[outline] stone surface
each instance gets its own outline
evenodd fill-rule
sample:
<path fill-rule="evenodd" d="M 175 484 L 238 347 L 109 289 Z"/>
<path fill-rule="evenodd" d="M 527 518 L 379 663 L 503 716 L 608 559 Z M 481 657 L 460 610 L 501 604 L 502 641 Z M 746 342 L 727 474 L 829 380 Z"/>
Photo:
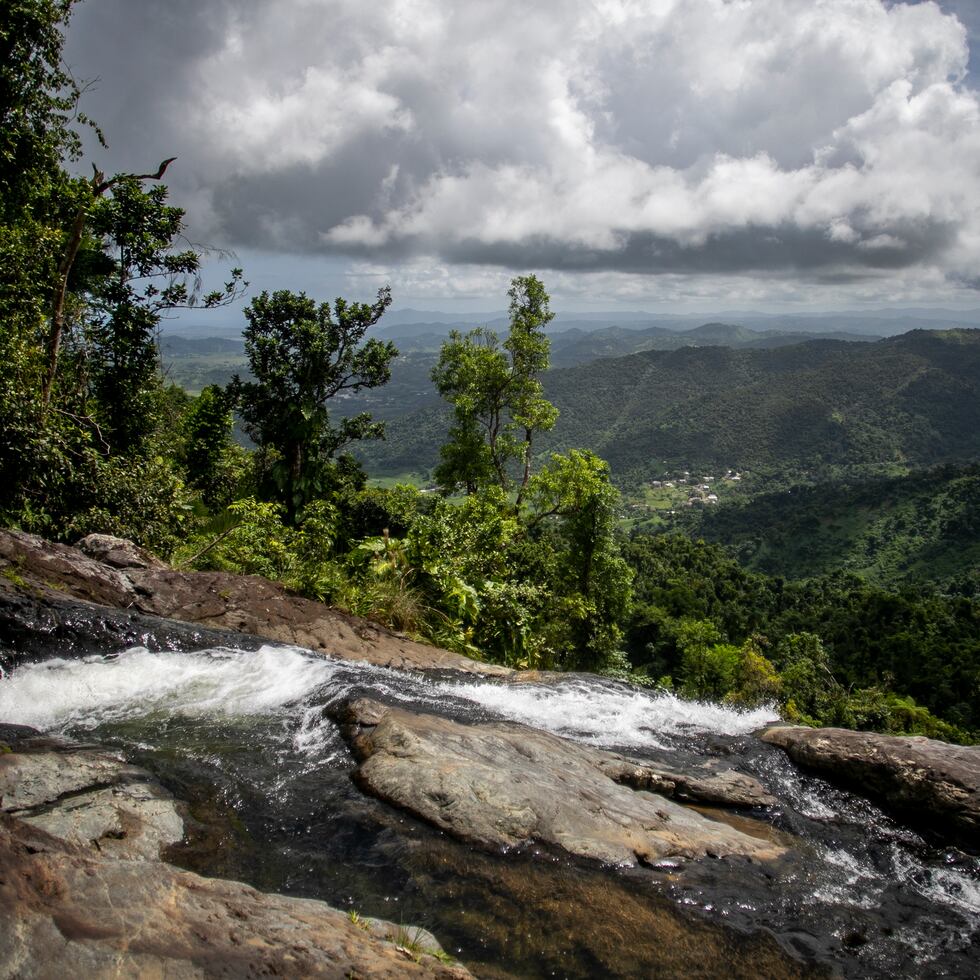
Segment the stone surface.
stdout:
<path fill-rule="evenodd" d="M 13 750 L 0 754 L 0 807 L 6 813 L 61 840 L 91 848 L 107 856 L 143 860 L 158 860 L 162 849 L 183 839 L 184 825 L 173 797 L 144 770 L 129 765 L 111 753 L 47 739 L 26 737 L 14 742 Z"/>
<path fill-rule="evenodd" d="M 76 542 L 75 547 L 91 558 L 115 568 L 167 568 L 166 564 L 148 551 L 126 539 L 104 534 L 90 534 Z"/>
<path fill-rule="evenodd" d="M 610 755 L 599 760 L 598 768 L 614 781 L 641 790 L 647 790 L 683 801 L 730 807 L 751 808 L 775 807 L 779 803 L 755 778 L 731 769 L 705 770 L 696 773 L 686 772 L 659 764 L 655 766 L 619 755 Z"/>
<path fill-rule="evenodd" d="M 281 585 L 257 576 L 242 576 L 221 572 L 185 572 L 162 567 L 116 567 L 91 558 L 78 549 L 51 543 L 34 535 L 8 530 L 0 532 L 0 638 L 35 642 L 15 625 L 23 619 L 22 607 L 36 608 L 52 622 L 41 627 L 54 634 L 62 627 L 56 616 L 66 600 L 80 600 L 140 615 L 178 620 L 212 630 L 231 630 L 225 645 L 238 645 L 235 640 L 244 634 L 315 650 L 332 657 L 409 670 L 448 669 L 503 678 L 513 673 L 509 668 L 484 663 L 398 635 L 377 624 L 338 611 L 317 602 L 289 594 Z"/>
<path fill-rule="evenodd" d="M 430 932 L 376 919 L 350 917 L 318 901 L 262 894 L 243 884 L 204 878 L 172 868 L 160 860 L 161 849 L 183 838 L 184 824 L 173 797 L 145 771 L 102 749 L 46 736 L 24 726 L 0 725 L 0 970 L 1 977 L 193 977 L 277 975 L 323 977 L 468 977 L 464 968 L 446 966 L 430 954 L 443 952 Z"/>
<path fill-rule="evenodd" d="M 241 883 L 203 878 L 161 863 L 102 858 L 4 816 L 0 830 L 0 976 L 31 980 L 56 977 L 117 978 L 185 978 L 273 976 L 324 978 L 385 978 L 422 977 L 460 980 L 471 975 L 460 966 L 444 965 L 413 942 L 415 931 L 389 923 L 359 922 L 319 901 L 263 894 Z"/>
<path fill-rule="evenodd" d="M 755 838 L 653 793 L 627 788 L 609 774 L 622 775 L 625 762 L 607 754 L 516 723 L 465 725 L 435 715 L 417 714 L 361 698 L 337 712 L 360 763 L 353 777 L 365 791 L 416 814 L 457 837 L 489 847 L 506 848 L 537 840 L 577 855 L 619 865 L 655 862 L 663 858 L 740 855 L 760 859 L 777 858 L 784 849 L 771 841 Z"/>
<path fill-rule="evenodd" d="M 766 730 L 761 736 L 764 741 L 783 748 L 796 763 L 878 801 L 901 816 L 976 853 L 980 853 L 980 747 L 954 745 L 922 737 L 902 737 L 839 729 L 778 726 Z"/>

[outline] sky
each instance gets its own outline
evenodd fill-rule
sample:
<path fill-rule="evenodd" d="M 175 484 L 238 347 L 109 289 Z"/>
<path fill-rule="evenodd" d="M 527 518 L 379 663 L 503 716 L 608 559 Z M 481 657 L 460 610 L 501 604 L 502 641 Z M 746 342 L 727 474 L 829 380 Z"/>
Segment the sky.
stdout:
<path fill-rule="evenodd" d="M 186 209 L 190 240 L 236 253 L 254 290 L 291 288 L 322 298 L 368 298 L 389 282 L 397 307 L 458 312 L 503 309 L 510 277 L 532 271 L 544 280 L 557 310 L 689 311 L 739 309 L 800 311 L 908 306 L 980 307 L 980 0 L 905 3 L 889 0 L 443 0 L 81 0 L 69 26 L 65 60 L 87 88 L 82 106 L 104 129 L 110 147 L 89 146 L 88 158 L 106 171 L 151 172 L 164 157 L 178 156 L 166 175 L 172 201 Z M 207 268 L 220 278 L 220 255 Z"/>

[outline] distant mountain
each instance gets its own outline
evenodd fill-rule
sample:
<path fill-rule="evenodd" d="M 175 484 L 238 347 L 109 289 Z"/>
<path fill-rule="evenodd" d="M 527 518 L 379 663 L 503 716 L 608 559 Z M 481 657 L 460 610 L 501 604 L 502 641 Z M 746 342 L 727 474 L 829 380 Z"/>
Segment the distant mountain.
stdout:
<path fill-rule="evenodd" d="M 542 451 L 589 447 L 610 461 L 615 477 L 630 484 L 650 479 L 671 468 L 720 467 L 819 474 L 847 467 L 924 465 L 980 459 L 980 330 L 918 331 L 873 343 L 815 340 L 790 346 L 740 350 L 714 346 L 643 352 L 550 371 L 543 377 L 546 392 L 562 412 L 556 430 L 540 444 Z M 447 413 L 436 405 L 391 421 L 388 442 L 365 447 L 361 452 L 373 473 L 389 473 L 433 466 L 447 427 Z"/>
<path fill-rule="evenodd" d="M 506 310 L 495 311 L 487 313 L 478 312 L 470 314 L 448 313 L 436 311 L 421 311 L 413 309 L 403 309 L 393 310 L 389 309 L 384 315 L 382 323 L 385 328 L 398 325 L 435 324 L 451 325 L 458 324 L 479 324 L 495 320 L 506 320 L 507 316 Z"/>
<path fill-rule="evenodd" d="M 614 327 L 586 332 L 574 328 L 551 337 L 551 362 L 553 367 L 569 367 L 603 357 L 615 357 L 648 350 L 675 350 L 684 347 L 717 346 L 736 348 L 763 348 L 794 345 L 813 339 L 830 339 L 848 341 L 876 340 L 881 338 L 845 333 L 808 334 L 753 330 L 743 326 L 723 323 L 708 323 L 680 331 L 659 326 L 636 329 Z"/>
<path fill-rule="evenodd" d="M 173 357 L 193 357 L 213 354 L 244 355 L 244 342 L 242 338 L 234 338 L 213 336 L 204 338 L 190 338 L 182 336 L 174 336 L 164 335 L 160 341 L 161 354 L 166 358 Z"/>
<path fill-rule="evenodd" d="M 876 336 L 892 336 L 918 328 L 941 329 L 980 327 L 980 309 L 957 310 L 912 307 L 861 311 L 797 313 L 770 313 L 740 310 L 688 313 L 649 313 L 641 311 L 559 312 L 548 328 L 549 335 L 576 329 L 587 332 L 617 327 L 627 330 L 649 331 L 654 328 L 677 332 L 688 331 L 708 322 L 735 324 L 755 331 L 822 335 L 842 333 Z M 451 329 L 466 330 L 478 326 L 488 326 L 503 331 L 507 325 L 507 312 L 502 310 L 465 314 L 402 309 L 387 312 L 373 334 L 385 338 L 414 338 L 427 334 L 446 337 Z M 181 320 L 164 321 L 160 324 L 163 335 L 200 339 L 216 336 L 233 338 L 240 336 L 244 321 L 232 323 L 189 324 Z"/>

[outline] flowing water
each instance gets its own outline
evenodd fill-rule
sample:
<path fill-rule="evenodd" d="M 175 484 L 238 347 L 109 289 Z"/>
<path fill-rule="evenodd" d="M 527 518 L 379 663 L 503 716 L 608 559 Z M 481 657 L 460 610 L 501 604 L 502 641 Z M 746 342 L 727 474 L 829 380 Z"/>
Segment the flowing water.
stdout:
<path fill-rule="evenodd" d="M 426 676 L 318 658 L 302 650 L 265 647 L 253 652 L 225 649 L 156 654 L 137 647 L 113 656 L 48 661 L 15 669 L 0 680 L 0 720 L 118 747 L 190 803 L 191 832 L 170 858 L 199 872 L 246 880 L 259 888 L 324 899 L 339 907 L 426 927 L 480 976 L 772 976 L 842 974 L 849 976 L 975 976 L 980 958 L 980 861 L 955 850 L 936 848 L 864 800 L 798 771 L 783 754 L 750 735 L 774 716 L 768 710 L 741 713 L 578 674 L 547 684 L 502 684 L 450 675 Z M 757 777 L 781 803 L 762 823 L 739 825 L 792 843 L 789 856 L 770 866 L 737 861 L 666 861 L 654 869 L 609 869 L 533 847 L 502 855 L 480 852 L 448 839 L 415 819 L 361 794 L 349 778 L 355 762 L 325 708 L 361 695 L 467 721 L 507 718 L 587 743 L 679 767 L 716 759 Z"/>

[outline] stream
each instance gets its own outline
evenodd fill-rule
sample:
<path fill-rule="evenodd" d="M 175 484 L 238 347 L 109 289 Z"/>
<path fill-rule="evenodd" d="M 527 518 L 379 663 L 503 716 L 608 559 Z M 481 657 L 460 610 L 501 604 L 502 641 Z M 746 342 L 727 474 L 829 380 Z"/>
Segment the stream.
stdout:
<path fill-rule="evenodd" d="M 319 657 L 295 648 L 268 647 L 250 651 L 217 648 L 188 653 L 152 653 L 138 647 L 113 655 L 21 665 L 0 678 L 0 720 L 118 748 L 132 761 L 149 769 L 190 808 L 189 835 L 167 858 L 198 873 L 241 879 L 261 889 L 325 900 L 340 908 L 425 927 L 479 977 L 704 976 L 739 976 L 976 977 L 980 960 L 980 859 L 930 843 L 865 800 L 800 771 L 782 753 L 751 735 L 776 716 L 766 709 L 742 713 L 581 674 L 545 684 L 490 682 L 453 673 L 421 675 Z M 714 816 L 791 845 L 789 855 L 770 865 L 722 860 L 660 862 L 655 868 L 605 868 L 536 846 L 498 854 L 473 849 L 358 791 L 349 776 L 356 764 L 326 708 L 359 695 L 468 722 L 509 719 L 593 745 L 681 768 L 716 758 L 757 778 L 780 804 L 756 823 L 734 813 Z"/>

